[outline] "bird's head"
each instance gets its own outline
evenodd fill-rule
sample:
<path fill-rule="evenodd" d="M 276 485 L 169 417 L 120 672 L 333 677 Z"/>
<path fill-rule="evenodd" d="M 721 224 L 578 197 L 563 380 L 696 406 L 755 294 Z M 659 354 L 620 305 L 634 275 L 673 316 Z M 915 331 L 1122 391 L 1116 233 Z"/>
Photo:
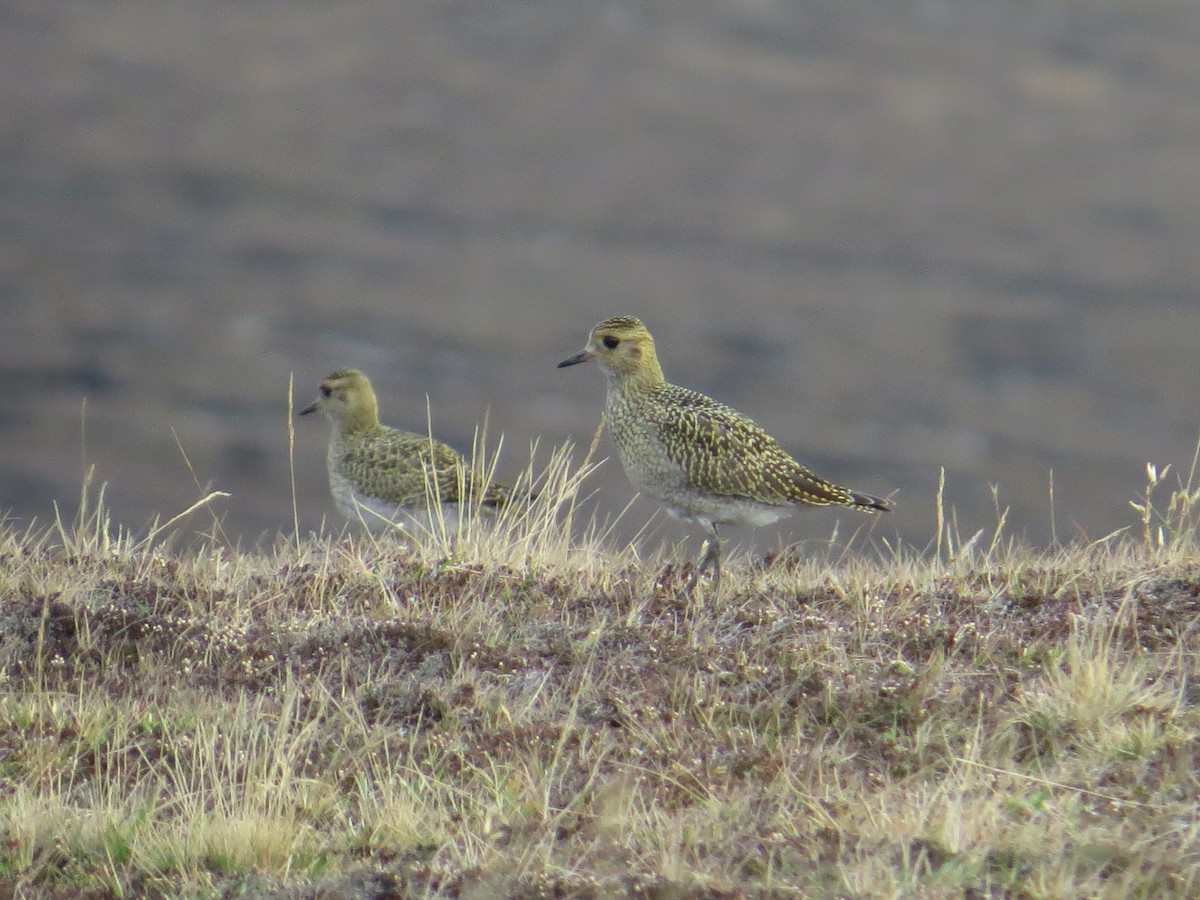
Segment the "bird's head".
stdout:
<path fill-rule="evenodd" d="M 617 316 L 603 321 L 593 328 L 584 350 L 564 360 L 557 365 L 561 368 L 595 360 L 607 376 L 622 382 L 632 382 L 652 385 L 663 381 L 661 368 L 658 362 L 653 338 L 642 322 L 633 316 Z"/>
<path fill-rule="evenodd" d="M 326 414 L 345 431 L 379 424 L 377 401 L 369 379 L 360 371 L 352 369 L 342 369 L 329 374 L 319 385 L 317 400 L 300 410 L 299 415 L 307 415 L 318 411 Z"/>

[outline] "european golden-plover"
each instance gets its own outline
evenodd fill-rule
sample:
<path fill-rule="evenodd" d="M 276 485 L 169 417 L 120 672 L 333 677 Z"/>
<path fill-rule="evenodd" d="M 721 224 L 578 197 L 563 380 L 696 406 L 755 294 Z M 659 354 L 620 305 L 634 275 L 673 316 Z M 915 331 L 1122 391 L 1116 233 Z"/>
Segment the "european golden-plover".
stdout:
<path fill-rule="evenodd" d="M 892 509 L 891 501 L 848 490 L 819 477 L 794 459 L 751 419 L 703 394 L 666 382 L 658 360 L 653 338 L 640 319 L 620 315 L 595 325 L 584 350 L 558 364 L 559 368 L 596 360 L 607 378 L 605 417 L 627 477 L 637 490 L 661 502 L 671 515 L 698 522 L 707 532 L 706 546 L 684 590 L 690 594 L 702 573 L 711 566 L 715 591 L 720 585 L 719 524 L 766 525 L 792 512 L 795 507 L 835 505 L 873 512 Z"/>
<path fill-rule="evenodd" d="M 455 449 L 428 436 L 400 430 L 380 424 L 376 396 L 368 377 L 356 369 L 341 369 L 330 374 L 320 384 L 318 398 L 298 413 L 303 416 L 320 410 L 334 422 L 327 454 L 327 466 L 331 491 L 338 509 L 348 518 L 376 530 L 390 523 L 430 530 L 438 517 L 449 528 L 457 527 L 463 498 L 486 509 L 501 506 L 507 498 L 507 488 L 497 483 L 484 483 Z M 441 507 L 440 512 L 431 516 L 431 508 L 435 503 Z"/>

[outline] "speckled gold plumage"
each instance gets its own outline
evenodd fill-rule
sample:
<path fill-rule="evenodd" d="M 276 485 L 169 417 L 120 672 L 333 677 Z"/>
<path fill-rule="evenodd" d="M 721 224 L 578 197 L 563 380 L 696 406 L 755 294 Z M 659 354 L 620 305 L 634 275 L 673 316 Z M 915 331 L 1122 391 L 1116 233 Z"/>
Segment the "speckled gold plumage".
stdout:
<path fill-rule="evenodd" d="M 299 412 L 303 415 L 323 411 L 334 423 L 326 458 L 331 488 L 335 503 L 345 516 L 372 526 L 383 525 L 382 519 L 427 525 L 430 501 L 436 499 L 447 513 L 462 503 L 464 490 L 468 498 L 485 506 L 498 506 L 507 499 L 507 488 L 495 482 L 484 486 L 456 450 L 427 436 L 381 425 L 376 397 L 369 380 L 360 370 L 342 369 L 332 373 L 321 382 L 318 399 Z"/>
<path fill-rule="evenodd" d="M 696 573 L 712 564 L 719 584 L 718 524 L 767 524 L 801 506 L 837 505 L 868 511 L 884 511 L 893 507 L 889 501 L 849 490 L 819 477 L 791 457 L 774 439 L 749 418 L 707 396 L 665 381 L 652 337 L 641 321 L 631 316 L 617 316 L 594 326 L 585 350 L 560 363 L 560 367 L 596 360 L 607 377 L 605 420 L 617 446 L 622 465 L 635 488 L 662 503 L 671 514 L 701 523 L 709 533 L 709 544 Z"/>

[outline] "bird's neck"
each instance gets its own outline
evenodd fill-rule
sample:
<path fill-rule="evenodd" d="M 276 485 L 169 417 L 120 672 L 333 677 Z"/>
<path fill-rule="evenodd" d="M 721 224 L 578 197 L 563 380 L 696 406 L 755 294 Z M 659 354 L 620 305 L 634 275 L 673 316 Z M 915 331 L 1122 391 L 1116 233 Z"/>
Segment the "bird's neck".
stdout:
<path fill-rule="evenodd" d="M 665 379 L 660 365 L 655 355 L 648 355 L 636 368 L 623 371 L 606 371 L 609 394 L 615 394 L 626 397 L 638 396 L 653 392 L 665 385 Z"/>
<path fill-rule="evenodd" d="M 349 436 L 380 427 L 380 423 L 377 412 L 373 409 L 366 408 L 345 413 L 341 418 L 336 429 L 343 436 Z"/>

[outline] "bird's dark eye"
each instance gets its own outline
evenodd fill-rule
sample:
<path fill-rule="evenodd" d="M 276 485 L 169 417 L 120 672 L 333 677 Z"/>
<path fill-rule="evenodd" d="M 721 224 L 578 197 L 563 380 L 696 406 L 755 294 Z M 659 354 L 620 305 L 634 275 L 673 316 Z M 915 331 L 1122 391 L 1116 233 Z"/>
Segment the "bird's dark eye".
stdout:
<path fill-rule="evenodd" d="M 320 384 L 319 391 L 322 396 L 327 398 L 330 397 L 332 392 L 330 386 L 326 384 Z"/>
<path fill-rule="evenodd" d="M 617 337 L 611 335 L 607 335 L 602 338 L 602 342 L 605 348 L 610 349 L 615 349 L 618 345 L 620 341 Z"/>

